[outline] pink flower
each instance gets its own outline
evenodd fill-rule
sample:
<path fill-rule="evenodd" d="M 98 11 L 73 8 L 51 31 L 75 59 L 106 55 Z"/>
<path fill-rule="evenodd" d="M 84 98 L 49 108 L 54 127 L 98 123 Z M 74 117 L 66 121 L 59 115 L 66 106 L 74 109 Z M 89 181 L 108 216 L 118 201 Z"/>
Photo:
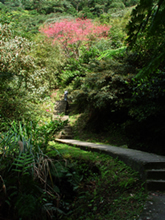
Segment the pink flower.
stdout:
<path fill-rule="evenodd" d="M 106 38 L 108 37 L 108 33 L 111 27 L 110 25 L 105 25 L 97 24 L 93 22 L 89 19 L 81 19 L 79 18 L 75 20 L 70 20 L 64 19 L 58 22 L 51 24 L 40 29 L 40 31 L 48 36 L 53 38 L 53 42 L 57 41 L 61 43 L 63 47 L 67 47 L 70 44 L 75 44 L 80 45 L 80 41 L 87 41 L 91 38 L 89 37 L 94 35 L 97 38 Z"/>
<path fill-rule="evenodd" d="M 46 109 L 47 112 L 50 112 L 48 111 L 50 110 Z"/>

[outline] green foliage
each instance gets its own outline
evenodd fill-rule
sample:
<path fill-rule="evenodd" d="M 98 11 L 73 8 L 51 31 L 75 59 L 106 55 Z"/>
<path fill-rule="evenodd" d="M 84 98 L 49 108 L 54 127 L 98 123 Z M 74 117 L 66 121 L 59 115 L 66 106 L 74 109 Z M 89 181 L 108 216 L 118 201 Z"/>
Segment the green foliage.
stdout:
<path fill-rule="evenodd" d="M 55 120 L 57 121 L 52 121 L 43 125 L 42 126 L 37 123 L 27 122 L 17 122 L 13 121 L 9 124 L 8 125 L 8 129 L 9 131 L 1 133 L 0 138 L 1 147 L 2 147 L 4 155 L 10 153 L 14 154 L 15 150 L 17 153 L 19 149 L 19 146 L 23 152 L 30 150 L 30 152 L 34 146 L 37 152 L 39 146 L 45 153 L 49 141 L 52 140 L 54 134 L 58 131 L 62 129 L 67 122 L 68 121 L 59 121 Z M 18 145 L 19 140 L 20 141 L 22 142 Z"/>
<path fill-rule="evenodd" d="M 119 9 L 124 9 L 125 7 L 124 3 L 122 1 L 118 0 L 113 0 L 110 6 L 110 8 L 114 9 L 115 11 Z M 112 10 L 111 11 L 112 13 Z"/>
<path fill-rule="evenodd" d="M 80 49 L 80 57 L 83 63 L 87 64 L 93 59 L 95 59 L 98 55 L 99 57 L 100 52 L 96 45 L 98 44 L 96 43 L 97 44 L 93 43 L 93 45 L 89 46 L 91 47 L 87 49 L 85 46 L 82 46 Z"/>
<path fill-rule="evenodd" d="M 141 65 L 143 68 L 136 77 L 144 77 L 155 72 L 158 68 L 162 68 L 164 67 L 163 63 L 165 55 L 165 53 L 163 49 L 165 40 L 164 35 L 165 30 L 164 25 L 165 6 L 165 2 L 160 0 L 155 1 L 141 1 L 133 11 L 132 14 L 131 20 L 128 25 L 128 39 L 129 47 L 136 51 L 137 55 L 137 59 L 141 61 Z"/>
<path fill-rule="evenodd" d="M 131 76 L 127 76 L 128 71 L 133 71 L 133 70 L 132 66 L 127 65 L 117 62 L 118 61 L 108 60 L 110 61 L 95 62 L 91 62 L 91 68 L 94 69 L 95 67 L 95 72 L 92 72 L 88 73 L 86 77 L 81 80 L 81 86 L 72 92 L 73 99 L 74 99 L 78 106 L 82 108 L 86 106 L 90 106 L 90 108 L 97 109 L 104 109 L 108 108 L 110 113 L 110 111 L 116 111 L 117 109 L 122 107 L 124 102 L 124 98 L 127 93 L 130 95 L 128 87 L 125 81 L 130 80 L 128 79 L 132 77 Z"/>
<path fill-rule="evenodd" d="M 33 44 L 24 38 L 15 36 L 15 37 L 12 36 L 12 32 L 7 25 L 3 25 L 5 26 L 1 26 L 0 34 L 0 43 L 1 43 L 0 47 L 1 51 L 0 70 L 0 102 L 0 114 L 7 118 L 19 118 L 22 111 L 26 117 L 30 116 L 29 110 L 32 109 L 34 113 L 36 108 L 34 102 L 40 97 L 44 97 L 44 94 L 47 93 L 47 82 L 43 83 L 41 77 L 41 75 L 45 73 L 45 70 L 40 70 L 36 67 L 34 58 L 29 55 L 32 45 Z"/>
<path fill-rule="evenodd" d="M 67 212 L 69 207 L 68 201 L 68 192 L 76 190 L 77 187 L 82 178 L 74 172 L 74 167 L 71 163 L 66 164 L 66 160 L 64 160 L 59 152 L 55 149 L 53 149 L 53 153 L 54 161 L 40 149 L 44 146 L 39 145 L 41 143 L 47 144 L 46 148 L 44 147 L 45 151 L 49 143 L 46 143 L 47 139 L 50 141 L 53 134 L 63 126 L 66 122 L 60 122 L 55 121 L 40 127 L 36 124 L 28 123 L 25 124 L 13 122 L 10 131 L 1 133 L 0 146 L 1 151 L 0 158 L 0 173 L 1 171 L 0 181 L 3 180 L 3 186 L 7 191 L 7 196 L 0 184 L 0 195 L 2 199 L 0 210 L 0 216 L 7 218 L 14 217 L 14 218 L 33 219 L 51 219 L 56 216 L 58 220 Z"/>
<path fill-rule="evenodd" d="M 96 57 L 95 57 L 96 59 L 99 55 L 100 57 L 100 54 L 106 50 L 108 49 L 106 48 L 111 48 L 112 43 L 110 39 L 100 39 L 100 40 L 96 42 L 92 45 L 93 49 L 94 50 L 95 50 Z M 97 51 L 97 55 L 96 53 Z"/>
<path fill-rule="evenodd" d="M 37 154 L 35 151 L 23 153 L 17 157 L 13 158 L 6 157 L 1 158 L 1 162 L 4 166 L 7 161 L 9 163 L 1 170 L 1 174 L 2 174 L 5 182 L 5 186 L 8 192 L 7 196 L 1 193 L 1 197 L 4 197 L 4 202 L 2 203 L 1 210 L 2 216 L 7 217 L 11 216 L 17 218 L 17 217 L 27 219 L 36 219 L 39 217 L 40 219 L 51 218 L 58 208 L 52 206 L 54 202 L 54 206 L 58 199 L 59 195 L 55 189 L 52 181 L 52 177 L 50 171 L 52 165 L 55 168 L 52 160 L 45 155 L 40 150 Z M 3 214 L 3 208 L 7 211 Z M 12 159 L 15 161 L 12 164 Z"/>
<path fill-rule="evenodd" d="M 165 107 L 164 104 L 164 72 L 158 70 L 157 73 L 154 73 L 144 79 L 134 79 L 127 84 L 132 91 L 132 95 L 129 99 L 125 99 L 128 106 L 128 115 L 133 119 L 128 121 L 122 126 L 124 126 L 130 139 L 129 144 L 131 147 L 146 151 L 162 154 L 164 155 L 164 141 L 163 134 L 165 128 L 163 122 L 165 117 L 164 112 Z M 154 146 L 157 145 L 157 148 Z"/>
<path fill-rule="evenodd" d="M 79 59 L 71 58 L 69 58 L 66 65 L 62 71 L 62 74 L 60 74 L 60 79 L 61 83 L 63 86 L 66 85 L 70 84 L 75 78 L 79 78 L 84 76 L 86 75 L 88 70 L 83 64 L 83 59 L 87 59 L 84 54 L 87 54 L 88 52 L 84 53 L 83 53 Z M 88 58 L 90 56 L 89 54 Z"/>
<path fill-rule="evenodd" d="M 107 54 L 110 55 L 111 59 L 104 57 L 106 61 L 91 60 L 89 67 L 91 72 L 90 72 L 84 77 L 78 80 L 73 81 L 73 90 L 70 96 L 71 96 L 79 111 L 83 112 L 85 111 L 88 116 L 85 120 L 84 124 L 84 129 L 88 128 L 92 129 L 96 132 L 101 132 L 111 124 L 118 124 L 128 138 L 127 143 L 129 147 L 151 152 L 164 154 L 164 140 L 163 135 L 164 131 L 164 127 L 163 123 L 164 119 L 164 71 L 159 70 L 144 79 L 139 80 L 134 77 L 139 69 L 135 66 L 137 65 L 133 54 L 125 53 L 121 56 L 119 52 L 124 49 L 113 49 L 103 52 L 103 57 Z M 155 148 L 155 144 L 160 147 Z"/>
<path fill-rule="evenodd" d="M 126 26 L 130 18 L 130 10 L 124 10 L 126 11 L 121 11 L 121 13 L 115 13 L 111 14 L 111 18 L 110 23 L 112 26 L 110 33 L 111 39 L 111 48 L 119 48 L 125 45 L 125 40 L 127 36 L 126 30 Z"/>
<path fill-rule="evenodd" d="M 143 203 L 146 197 L 144 189 L 140 182 L 138 177 L 138 173 L 133 171 L 130 167 L 127 166 L 122 162 L 118 160 L 113 160 L 110 156 L 94 152 L 82 150 L 78 148 L 56 143 L 56 149 L 63 154 L 64 158 L 72 160 L 77 162 L 77 166 L 78 170 L 83 176 L 83 180 L 80 184 L 78 189 L 78 193 L 75 199 L 72 204 L 73 212 L 68 216 L 64 217 L 64 219 L 113 219 L 113 218 L 117 219 L 121 218 L 126 219 L 131 219 L 138 215 L 137 213 L 142 209 Z M 130 207 L 129 211 L 125 211 Z M 131 207 L 127 204 L 132 204 Z"/>
<path fill-rule="evenodd" d="M 32 119 L 38 114 L 38 112 L 42 113 L 42 111 L 38 109 L 36 103 L 43 102 L 45 97 L 49 92 L 49 88 L 55 88 L 58 83 L 58 76 L 61 66 L 66 62 L 59 47 L 57 46 L 51 46 L 46 40 L 41 37 L 38 37 L 38 41 L 35 44 L 22 37 L 14 36 L 12 31 L 10 30 L 8 26 L 4 25 L 5 26 L 1 26 L 1 31 L 0 40 L 1 44 L 0 49 L 1 49 L 0 72 L 0 114 L 4 117 L 13 119 L 12 118 L 20 120 L 22 113 L 24 114 L 24 117 Z M 59 55 L 61 52 L 61 56 Z"/>
<path fill-rule="evenodd" d="M 122 16 L 125 14 L 120 9 L 125 7 L 126 3 L 135 4 L 130 1 L 104 1 L 100 0 L 94 1 L 29 1 L 6 1 L 0 5 L 1 14 L 0 19 L 0 48 L 1 52 L 0 65 L 0 124 L 1 128 L 0 139 L 0 171 L 1 175 L 0 181 L 5 187 L 0 187 L 0 196 L 2 200 L 0 208 L 0 218 L 9 219 L 13 218 L 32 219 L 60 219 L 75 208 L 77 209 L 73 218 L 86 218 L 87 212 L 92 219 L 94 215 L 99 217 L 101 211 L 114 217 L 112 213 L 107 213 L 108 208 L 103 200 L 109 186 L 113 186 L 109 194 L 119 189 L 120 196 L 126 190 L 131 190 L 136 184 L 136 179 L 134 175 L 127 178 L 123 177 L 120 183 L 116 182 L 120 179 L 116 173 L 109 173 L 110 167 L 106 170 L 104 164 L 101 168 L 101 176 L 99 165 L 103 162 L 97 158 L 95 162 L 86 162 L 73 159 L 68 160 L 63 158 L 59 152 L 53 148 L 50 152 L 46 154 L 50 139 L 54 140 L 54 134 L 68 122 L 54 121 L 40 125 L 35 122 L 33 115 L 41 116 L 36 109 L 36 103 L 43 101 L 50 88 L 57 88 L 61 85 L 71 87 L 74 91 L 71 96 L 78 106 L 83 110 L 89 107 L 90 115 L 95 116 L 96 122 L 100 120 L 100 114 L 112 117 L 114 112 L 119 112 L 123 116 L 123 109 L 127 109 L 126 113 L 128 114 L 128 101 L 132 94 L 133 87 L 139 95 L 135 96 L 138 104 L 140 94 L 139 90 L 143 83 L 138 87 L 136 83 L 129 84 L 132 73 L 136 72 L 135 68 L 124 62 L 120 54 L 125 37 L 125 24 L 130 15 Z M 61 14 L 67 16 L 67 13 L 92 18 L 102 15 L 99 20 L 105 24 L 113 23 L 113 28 L 111 34 L 111 40 L 107 41 L 92 42 L 88 47 L 80 47 L 78 51 L 79 58 L 74 60 L 72 50 L 68 57 L 58 45 L 51 45 L 48 39 L 40 35 L 36 35 L 40 26 L 44 22 L 50 23 L 59 19 Z M 112 21 L 112 16 L 106 13 L 117 3 L 123 20 L 117 18 Z M 112 59 L 98 62 L 95 58 L 110 47 L 110 54 Z M 139 119 L 140 108 L 135 111 L 135 103 L 131 100 L 134 105 L 129 112 L 132 118 Z M 24 117 L 29 121 L 7 123 L 9 119 L 19 120 Z M 151 83 L 144 92 L 148 95 L 150 89 L 154 90 L 155 86 Z M 116 198 L 112 198 L 114 210 L 120 202 Z M 127 168 L 120 169 L 115 172 L 122 174 L 124 170 L 129 173 Z M 150 116 L 152 110 L 150 107 L 149 112 L 143 118 Z M 107 181 L 108 174 L 112 182 Z M 105 183 L 105 188 L 100 187 Z M 156 85 L 160 84 L 161 78 Z M 8 189 L 5 194 L 4 188 Z"/>
<path fill-rule="evenodd" d="M 119 48 L 125 45 L 125 40 L 127 36 L 127 32 L 126 27 L 130 19 L 130 15 L 132 10 L 132 8 L 127 8 L 123 10 L 118 10 L 115 12 L 105 13 L 103 14 L 98 18 L 94 20 L 101 22 L 103 24 L 108 24 L 112 26 L 109 32 L 109 36 L 110 38 L 108 47 L 105 48 L 106 51 L 109 47 L 110 48 L 114 49 Z M 104 45 L 104 42 L 103 43 Z"/>
<path fill-rule="evenodd" d="M 23 37 L 30 39 L 32 39 L 35 34 L 39 32 L 38 31 L 39 26 L 47 19 L 42 15 L 40 15 L 32 11 L 22 10 L 24 9 L 18 10 L 9 10 L 8 7 L 1 10 L 0 17 L 0 22 L 2 25 L 7 24 L 11 25 L 10 26 L 10 28 L 14 33 L 15 35 Z M 7 11 L 5 10 L 8 9 Z"/>
<path fill-rule="evenodd" d="M 146 78 L 137 80 L 135 78 L 132 82 L 132 85 L 129 85 L 133 87 L 132 99 L 131 99 L 129 111 L 131 115 L 139 120 L 139 121 L 147 119 L 148 117 L 152 115 L 152 116 L 157 115 L 164 111 L 164 107 L 163 100 L 165 93 L 164 95 L 165 90 L 164 85 L 165 78 L 164 80 L 165 73 L 157 70 L 157 74 L 153 74 Z"/>
<path fill-rule="evenodd" d="M 85 17 L 83 18 L 94 19 L 96 17 L 91 11 L 89 7 L 85 6 L 86 7 L 82 7 L 84 8 L 78 13 L 77 14 L 78 17 L 80 18 Z"/>
<path fill-rule="evenodd" d="M 1 70 L 0 68 L 2 80 L 7 80 L 13 78 L 16 74 L 19 78 L 18 84 L 24 83 L 26 87 L 28 79 L 26 78 L 30 75 L 29 71 L 30 73 L 34 68 L 34 60 L 28 54 L 32 45 L 33 44 L 24 38 L 16 36 L 14 38 L 11 31 L 6 24 L 5 26 L 1 26 L 0 32 L 1 52 Z"/>
<path fill-rule="evenodd" d="M 45 71 L 42 77 L 42 82 L 43 84 L 46 80 L 48 82 L 49 88 L 50 89 L 58 88 L 60 80 L 60 75 L 63 68 L 67 60 L 64 53 L 62 49 L 59 44 L 54 44 L 52 45 L 51 41 L 47 38 L 46 37 L 39 34 L 40 35 L 36 35 L 35 40 L 35 44 L 32 49 L 31 51 L 31 55 L 35 58 L 35 63 L 36 61 L 37 66 L 41 66 L 39 67 L 45 70 Z"/>
<path fill-rule="evenodd" d="M 21 11 L 25 10 L 30 12 L 33 15 L 37 15 L 33 17 L 34 23 L 32 24 L 37 24 L 37 22 L 35 22 L 36 18 L 40 15 L 45 15 L 45 17 L 50 14 L 54 14 L 55 17 L 57 13 L 58 14 L 72 14 L 70 15 L 81 17 L 79 18 L 85 17 L 93 19 L 93 18 L 98 17 L 103 14 L 108 12 L 108 10 L 114 11 L 119 10 L 125 8 L 125 6 L 128 7 L 135 5 L 140 1 L 138 0 L 110 0 L 112 1 L 107 0 L 101 1 L 103 0 L 88 1 L 76 0 L 78 1 L 68 0 L 59 1 L 55 0 L 48 0 L 36 1 L 26 0 L 22 1 L 16 0 L 18 1 L 13 1 L 9 0 L 11 1 L 4 1 L 4 4 L 1 4 L 1 8 L 0 9 L 3 9 L 3 11 L 7 11 L 9 12 L 14 10 Z M 43 16 L 42 19 L 46 19 Z M 35 26 L 34 29 L 36 31 Z M 32 25 L 31 28 L 33 28 Z M 30 21 L 31 23 L 31 18 Z"/>
<path fill-rule="evenodd" d="M 128 25 L 128 36 L 127 41 L 128 45 L 128 49 L 132 50 L 134 59 L 133 63 L 137 66 L 138 73 L 133 81 L 128 83 L 132 92 L 132 96 L 126 101 L 129 109 L 128 113 L 133 119 L 126 123 L 127 131 L 129 133 L 131 147 L 135 147 L 142 150 L 164 154 L 164 140 L 163 136 L 164 130 L 164 125 L 160 122 L 164 120 L 164 105 L 163 101 L 164 93 L 164 62 L 165 54 L 163 49 L 165 40 L 164 36 L 164 20 L 165 2 L 160 0 L 154 1 L 150 1 L 140 1 L 136 8 L 132 10 L 131 20 Z M 155 150 L 155 144 L 158 146 Z"/>
<path fill-rule="evenodd" d="M 113 56 L 120 55 L 120 56 L 124 55 L 124 53 L 126 49 L 126 47 L 120 47 L 122 48 L 115 49 L 111 49 L 104 51 L 98 59 L 99 60 L 100 60 L 105 57 L 112 58 Z"/>
<path fill-rule="evenodd" d="M 139 3 L 141 1 L 139 0 L 123 0 L 123 2 L 127 8 L 128 7 L 133 6 Z"/>

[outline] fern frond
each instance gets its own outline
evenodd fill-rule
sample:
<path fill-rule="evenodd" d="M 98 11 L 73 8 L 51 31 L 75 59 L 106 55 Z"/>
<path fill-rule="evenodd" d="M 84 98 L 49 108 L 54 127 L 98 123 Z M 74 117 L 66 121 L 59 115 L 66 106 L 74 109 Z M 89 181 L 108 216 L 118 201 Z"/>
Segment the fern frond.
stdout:
<path fill-rule="evenodd" d="M 103 52 L 97 59 L 100 60 L 103 58 L 107 57 L 108 58 L 112 58 L 112 57 L 120 54 L 121 55 L 125 52 L 126 48 L 124 45 L 123 47 L 115 49 L 109 49 Z"/>

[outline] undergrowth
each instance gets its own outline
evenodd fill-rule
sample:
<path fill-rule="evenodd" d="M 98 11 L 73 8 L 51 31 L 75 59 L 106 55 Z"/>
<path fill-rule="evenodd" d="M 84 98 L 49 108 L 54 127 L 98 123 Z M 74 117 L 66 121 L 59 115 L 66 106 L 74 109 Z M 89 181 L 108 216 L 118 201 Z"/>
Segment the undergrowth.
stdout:
<path fill-rule="evenodd" d="M 22 220 L 54 219 L 58 220 L 87 219 L 100 220 L 104 219 L 108 220 L 120 218 L 130 220 L 137 219 L 142 210 L 145 199 L 146 193 L 137 173 L 120 161 L 113 159 L 108 155 L 85 151 L 74 147 L 53 142 L 53 135 L 56 130 L 61 128 L 62 124 L 55 121 L 47 124 L 38 126 L 34 123 L 12 122 L 10 130 L 2 132 L 0 138 L 0 218 L 13 220 L 24 219 Z"/>
<path fill-rule="evenodd" d="M 114 220 L 123 219 L 131 220 L 134 219 L 139 219 L 140 214 L 143 209 L 143 205 L 145 201 L 147 194 L 144 188 L 143 183 L 139 178 L 139 174 L 126 165 L 122 162 L 107 155 L 94 152 L 85 151 L 78 148 L 62 144 L 51 142 L 51 148 L 54 147 L 60 152 L 67 161 L 74 163 L 74 175 L 78 177 L 79 181 L 77 182 L 77 186 L 75 186 L 76 192 L 72 198 L 71 197 L 72 201 L 70 205 L 70 209 L 71 213 L 62 219 L 72 220 L 73 219 L 86 219 L 101 220 L 105 219 L 107 220 L 116 219 Z M 54 152 L 53 150 L 47 154 L 51 157 L 53 156 Z"/>

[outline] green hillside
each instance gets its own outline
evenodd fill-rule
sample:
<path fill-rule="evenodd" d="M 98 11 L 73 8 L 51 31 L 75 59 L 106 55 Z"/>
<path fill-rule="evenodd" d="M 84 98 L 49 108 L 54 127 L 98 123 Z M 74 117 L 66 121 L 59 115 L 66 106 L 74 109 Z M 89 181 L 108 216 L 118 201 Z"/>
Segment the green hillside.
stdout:
<path fill-rule="evenodd" d="M 68 91 L 69 112 L 70 122 L 74 132 L 74 139 L 111 144 L 165 155 L 165 142 L 164 138 L 165 124 L 165 106 L 164 102 L 165 90 L 165 68 L 164 64 L 165 54 L 164 48 L 165 40 L 165 2 L 160 0 L 107 0 L 76 0 L 72 1 L 66 0 L 0 0 L 0 136 L 0 150 L 1 154 L 0 169 L 0 198 L 9 213 L 1 217 L 10 218 L 11 213 L 15 213 L 14 219 L 29 219 L 28 214 L 19 208 L 23 198 L 31 204 L 28 209 L 35 213 L 34 209 L 39 210 L 33 219 L 37 219 L 42 207 L 46 212 L 46 219 L 50 219 L 49 213 L 60 212 L 58 204 L 59 198 L 58 189 L 52 188 L 52 175 L 56 176 L 51 169 L 52 157 L 46 156 L 50 149 L 50 141 L 54 140 L 55 134 L 61 130 L 68 121 L 52 121 L 54 105 L 55 101 L 63 99 L 64 90 Z M 21 188 L 26 180 L 36 172 L 35 179 L 30 179 L 28 183 L 31 190 L 37 193 L 41 206 L 38 205 L 36 198 Z M 56 161 L 62 158 L 62 167 L 67 159 L 60 156 L 57 149 L 55 157 Z M 70 166 L 63 173 L 70 175 L 69 170 L 77 159 L 71 159 Z M 44 185 L 42 174 L 49 181 L 48 185 Z M 10 196 L 6 196 L 6 190 L 7 183 L 10 191 Z M 45 169 L 44 174 L 39 169 L 40 162 Z M 53 219 L 61 219 L 64 214 L 62 212 Z M 68 182 L 71 181 L 74 189 L 75 180 L 66 178 Z M 55 209 L 51 208 L 52 201 L 56 203 Z M 43 191 L 43 187 L 48 187 L 49 191 Z M 63 203 L 63 211 L 68 206 Z M 14 174 L 16 178 L 10 182 Z M 62 173 L 60 178 L 64 178 Z"/>

